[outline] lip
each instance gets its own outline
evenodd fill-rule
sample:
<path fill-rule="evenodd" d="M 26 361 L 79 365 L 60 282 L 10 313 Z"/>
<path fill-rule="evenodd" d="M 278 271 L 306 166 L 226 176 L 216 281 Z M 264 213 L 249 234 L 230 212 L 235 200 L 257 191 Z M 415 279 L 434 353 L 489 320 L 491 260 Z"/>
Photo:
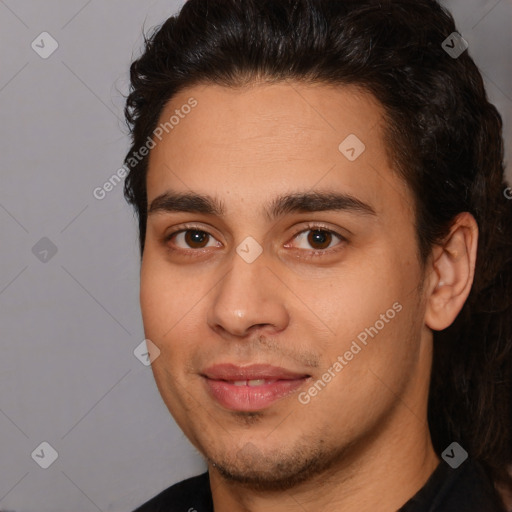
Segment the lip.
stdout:
<path fill-rule="evenodd" d="M 204 370 L 203 375 L 210 379 L 215 380 L 235 381 L 264 379 L 271 380 L 293 380 L 308 376 L 307 374 L 296 372 L 279 367 L 266 364 L 256 364 L 245 366 L 239 366 L 232 364 L 217 364 Z"/>
<path fill-rule="evenodd" d="M 268 407 L 277 401 L 293 393 L 310 379 L 310 375 L 296 372 L 279 367 L 263 364 L 258 364 L 246 366 L 239 366 L 232 364 L 220 364 L 207 368 L 202 374 L 206 387 L 210 395 L 221 405 L 229 410 L 244 411 L 257 411 Z M 252 382 L 250 386 L 242 381 L 264 381 L 262 382 Z"/>

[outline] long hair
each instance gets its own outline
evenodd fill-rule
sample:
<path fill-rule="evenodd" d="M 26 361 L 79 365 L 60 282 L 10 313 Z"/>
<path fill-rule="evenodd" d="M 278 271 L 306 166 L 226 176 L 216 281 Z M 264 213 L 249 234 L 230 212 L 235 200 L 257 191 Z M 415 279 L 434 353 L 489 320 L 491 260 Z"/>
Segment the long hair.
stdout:
<path fill-rule="evenodd" d="M 184 88 L 202 83 L 238 87 L 257 81 L 277 82 L 286 80 L 339 85 L 353 84 L 373 94 L 385 109 L 386 122 L 385 137 L 388 154 L 415 196 L 415 219 L 419 259 L 424 265 L 434 245 L 446 236 L 457 213 L 468 211 L 475 217 L 479 228 L 479 242 L 474 283 L 469 297 L 453 325 L 441 332 L 434 332 L 434 355 L 428 409 L 429 426 L 435 450 L 439 454 L 453 441 L 459 442 L 473 458 L 479 460 L 495 483 L 512 489 L 512 479 L 506 468 L 512 461 L 512 201 L 507 199 L 503 160 L 502 119 L 494 106 L 488 101 L 482 78 L 467 50 L 456 58 L 446 52 L 442 43 L 457 30 L 452 17 L 436 0 L 187 0 L 179 14 L 170 18 L 145 39 L 144 53 L 131 65 L 131 89 L 125 111 L 133 142 L 124 162 L 129 171 L 125 184 L 125 197 L 135 208 L 139 221 L 140 250 L 143 254 L 147 212 L 146 178 L 148 157 L 133 159 L 134 154 L 150 139 L 166 102 Z"/>

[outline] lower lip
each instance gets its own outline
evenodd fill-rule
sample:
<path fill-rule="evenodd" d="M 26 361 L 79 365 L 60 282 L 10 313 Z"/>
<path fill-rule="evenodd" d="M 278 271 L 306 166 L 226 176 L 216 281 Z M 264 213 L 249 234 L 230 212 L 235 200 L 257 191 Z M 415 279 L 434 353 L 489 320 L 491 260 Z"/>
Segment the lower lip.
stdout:
<path fill-rule="evenodd" d="M 205 379 L 208 388 L 211 394 L 221 405 L 228 409 L 240 411 L 257 411 L 266 408 L 278 400 L 291 394 L 304 385 L 308 377 L 291 380 L 280 380 L 258 386 L 236 386 L 231 382 L 219 380 Z"/>

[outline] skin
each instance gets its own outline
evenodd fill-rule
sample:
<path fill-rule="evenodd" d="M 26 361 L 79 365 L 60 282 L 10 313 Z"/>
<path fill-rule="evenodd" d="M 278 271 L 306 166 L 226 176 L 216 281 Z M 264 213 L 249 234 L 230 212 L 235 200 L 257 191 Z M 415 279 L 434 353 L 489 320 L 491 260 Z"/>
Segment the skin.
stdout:
<path fill-rule="evenodd" d="M 423 486 L 440 461 L 433 449 L 426 421 L 432 350 L 432 329 L 443 329 L 452 323 L 469 294 L 473 278 L 477 239 L 476 223 L 469 214 L 460 214 L 444 243 L 435 247 L 424 268 L 419 261 L 415 235 L 412 194 L 397 173 L 385 147 L 383 109 L 372 96 L 353 87 L 291 83 L 257 84 L 235 89 L 208 84 L 191 87 L 174 96 L 160 116 L 164 122 L 192 96 L 199 104 L 151 150 L 147 180 L 148 204 L 166 192 L 207 195 L 222 204 L 223 214 L 157 210 L 149 214 L 141 274 L 141 304 L 146 337 L 161 350 L 151 367 L 163 399 L 180 428 L 207 460 L 216 512 L 311 511 L 327 508 L 346 511 L 395 511 Z M 267 363 L 312 376 L 298 391 L 253 414 L 228 410 L 210 397 L 201 374 L 210 365 L 220 363 L 248 364 Z M 271 218 L 266 214 L 273 200 L 283 195 L 313 192 L 347 193 L 372 207 L 374 214 L 354 210 L 290 211 Z M 299 402 L 297 393 L 306 391 L 347 351 L 360 332 L 375 324 L 396 302 L 403 307 L 306 405 Z M 355 134 L 367 147 L 355 161 L 349 161 L 337 147 L 350 134 Z M 249 236 L 256 240 L 263 252 L 253 263 L 247 263 L 235 250 Z M 168 234 L 188 228 L 203 231 L 194 238 Z M 312 229 L 332 230 L 346 239 L 322 232 L 312 239 Z"/>

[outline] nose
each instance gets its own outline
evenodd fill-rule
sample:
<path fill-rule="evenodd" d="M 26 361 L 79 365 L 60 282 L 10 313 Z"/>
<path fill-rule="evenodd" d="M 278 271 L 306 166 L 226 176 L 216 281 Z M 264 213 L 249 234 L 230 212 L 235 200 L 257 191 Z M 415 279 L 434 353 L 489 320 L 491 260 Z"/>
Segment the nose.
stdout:
<path fill-rule="evenodd" d="M 257 329 L 264 329 L 270 333 L 276 333 L 285 329 L 289 323 L 289 315 L 285 302 L 285 292 L 282 284 L 268 268 L 263 253 L 255 262 L 247 263 L 238 254 L 234 254 L 231 269 L 212 292 L 212 299 L 208 311 L 207 319 L 209 327 L 225 338 L 237 337 L 242 338 L 251 334 Z"/>

